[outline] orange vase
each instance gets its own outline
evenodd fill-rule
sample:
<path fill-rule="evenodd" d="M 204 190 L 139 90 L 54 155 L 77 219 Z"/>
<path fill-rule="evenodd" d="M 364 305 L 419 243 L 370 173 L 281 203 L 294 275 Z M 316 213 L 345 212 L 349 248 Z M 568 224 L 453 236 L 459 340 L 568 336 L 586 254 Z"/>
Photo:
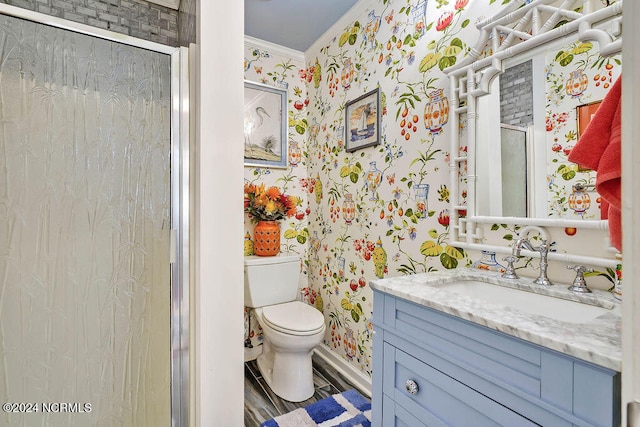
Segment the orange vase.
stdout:
<path fill-rule="evenodd" d="M 278 221 L 259 221 L 254 228 L 254 254 L 260 256 L 276 256 L 280 251 L 280 225 Z"/>

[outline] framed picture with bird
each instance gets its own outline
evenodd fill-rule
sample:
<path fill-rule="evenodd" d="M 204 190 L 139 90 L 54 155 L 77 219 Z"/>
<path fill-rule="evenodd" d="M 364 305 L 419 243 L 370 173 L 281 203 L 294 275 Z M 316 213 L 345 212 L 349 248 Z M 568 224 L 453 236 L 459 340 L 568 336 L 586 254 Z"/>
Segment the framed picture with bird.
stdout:
<path fill-rule="evenodd" d="M 277 87 L 245 81 L 244 86 L 244 162 L 245 166 L 277 168 L 287 168 L 287 91 Z"/>

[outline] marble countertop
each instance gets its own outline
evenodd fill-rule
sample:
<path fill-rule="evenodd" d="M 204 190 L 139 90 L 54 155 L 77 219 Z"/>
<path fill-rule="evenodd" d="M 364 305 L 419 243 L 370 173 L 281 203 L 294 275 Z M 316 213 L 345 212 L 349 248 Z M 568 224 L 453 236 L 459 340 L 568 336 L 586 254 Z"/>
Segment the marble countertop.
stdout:
<path fill-rule="evenodd" d="M 578 294 L 567 289 L 569 284 L 557 284 L 547 287 L 532 284 L 532 278 L 504 279 L 496 272 L 465 268 L 430 272 L 371 281 L 371 286 L 375 290 L 396 296 L 404 299 L 490 328 L 589 362 L 616 371 L 621 371 L 621 304 L 609 292 L 597 290 L 590 294 Z M 609 309 L 603 315 L 584 323 L 576 323 L 554 319 L 540 315 L 527 313 L 506 305 L 489 303 L 437 286 L 460 280 L 476 280 L 493 284 L 590 304 Z"/>

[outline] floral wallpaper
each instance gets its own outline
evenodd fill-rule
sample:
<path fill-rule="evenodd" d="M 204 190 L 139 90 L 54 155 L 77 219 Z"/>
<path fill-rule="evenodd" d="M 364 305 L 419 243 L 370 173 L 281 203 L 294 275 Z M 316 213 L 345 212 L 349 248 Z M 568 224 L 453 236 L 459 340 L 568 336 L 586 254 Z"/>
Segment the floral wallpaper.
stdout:
<path fill-rule="evenodd" d="M 278 186 L 304 200 L 296 217 L 282 223 L 282 249 L 302 256 L 301 298 L 323 312 L 328 326 L 323 344 L 365 374 L 371 375 L 373 294 L 368 281 L 380 278 L 474 265 L 492 255 L 467 252 L 449 244 L 449 156 L 461 153 L 448 153 L 450 133 L 465 130 L 449 128 L 449 84 L 443 70 L 465 57 L 477 40 L 476 23 L 498 12 L 509 0 L 372 0 L 359 4 L 363 8 L 332 38 L 324 37 L 301 58 L 293 58 L 245 43 L 245 79 L 288 88 L 289 166 L 285 169 L 245 168 L 245 181 Z M 352 152 L 345 151 L 345 104 L 375 89 L 380 91 L 380 144 Z M 247 347 L 255 349 L 261 341 L 258 324 L 247 321 Z M 506 230 L 498 226 L 491 237 L 508 245 L 517 228 Z M 246 242 L 250 241 L 253 226 L 245 216 Z M 467 193 L 463 190 L 460 198 L 463 203 Z"/>
<path fill-rule="evenodd" d="M 620 74 L 621 70 L 621 61 L 619 57 L 603 58 L 598 55 L 597 44 L 590 42 L 574 42 L 546 55 L 547 110 L 546 115 L 547 146 L 548 168 L 549 216 L 573 219 L 600 219 L 599 197 L 594 188 L 596 175 L 594 171 L 582 169 L 566 160 L 568 155 L 579 136 L 577 112 L 576 108 L 601 101 Z M 576 185 L 586 187 L 581 190 Z"/>
<path fill-rule="evenodd" d="M 321 298 L 329 329 L 325 344 L 365 373 L 371 374 L 372 322 L 372 292 L 367 282 L 373 279 L 470 265 L 473 261 L 464 250 L 448 245 L 449 225 L 449 127 L 448 80 L 442 71 L 466 55 L 475 40 L 475 22 L 496 12 L 500 6 L 489 1 L 382 1 L 369 2 L 366 9 L 331 40 L 306 53 L 307 70 L 315 75 L 314 83 L 308 86 L 310 105 L 309 123 L 319 130 L 308 139 L 309 174 L 322 184 L 324 191 L 322 200 L 312 200 L 309 224 L 312 235 L 309 263 L 309 285 L 311 298 Z M 381 92 L 380 145 L 349 153 L 345 151 L 345 104 L 376 88 Z"/>

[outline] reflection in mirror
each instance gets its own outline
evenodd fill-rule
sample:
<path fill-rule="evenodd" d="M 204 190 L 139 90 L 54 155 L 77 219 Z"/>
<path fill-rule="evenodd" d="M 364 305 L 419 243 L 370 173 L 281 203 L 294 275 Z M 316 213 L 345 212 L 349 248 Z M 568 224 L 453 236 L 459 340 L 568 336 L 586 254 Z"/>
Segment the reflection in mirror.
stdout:
<path fill-rule="evenodd" d="M 505 72 L 494 78 L 488 95 L 478 98 L 476 161 L 477 169 L 476 215 L 488 216 L 544 218 L 558 218 L 576 220 L 600 220 L 600 197 L 595 191 L 595 171 L 582 169 L 567 160 L 568 154 L 593 115 L 598 105 L 621 72 L 620 56 L 604 58 L 599 55 L 596 43 L 575 41 L 565 42 L 505 62 Z"/>
<path fill-rule="evenodd" d="M 502 216 L 521 217 L 527 216 L 527 196 L 528 192 L 527 187 L 527 174 L 528 170 L 527 161 L 527 145 L 528 129 L 502 123 L 500 131 L 501 151 L 501 166 L 502 200 Z"/>

